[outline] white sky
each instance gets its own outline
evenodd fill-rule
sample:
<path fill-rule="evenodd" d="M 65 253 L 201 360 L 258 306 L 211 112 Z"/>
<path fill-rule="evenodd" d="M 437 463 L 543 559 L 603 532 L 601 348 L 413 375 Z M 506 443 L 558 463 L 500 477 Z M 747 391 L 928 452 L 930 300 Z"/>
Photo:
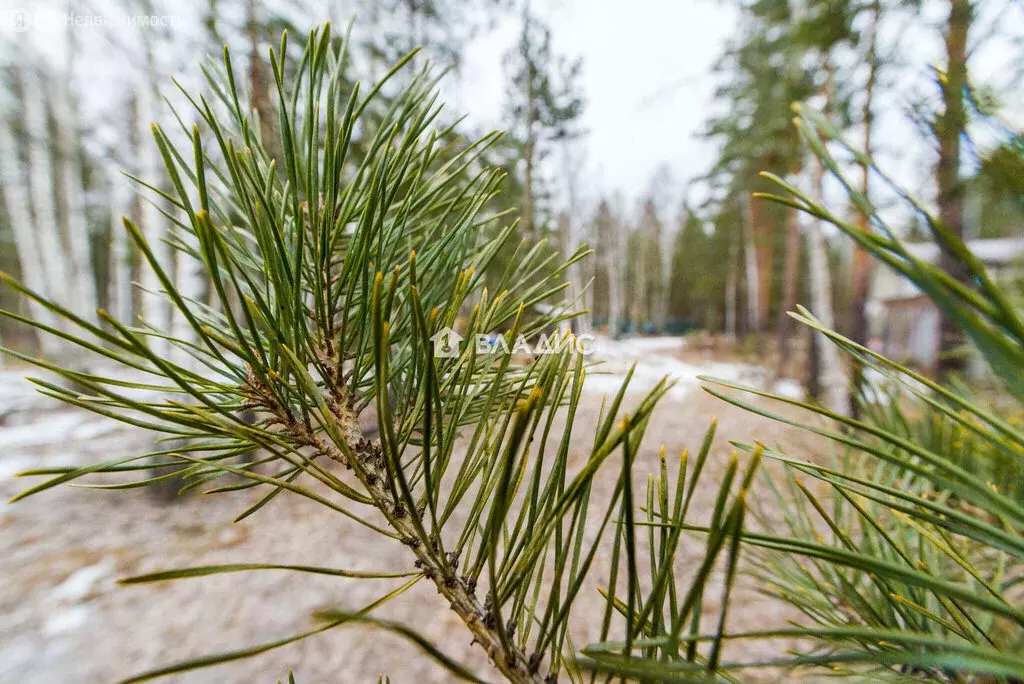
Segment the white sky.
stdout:
<path fill-rule="evenodd" d="M 706 121 L 714 81 L 709 70 L 724 48 L 726 38 L 735 27 L 735 13 L 728 4 L 717 0 L 633 0 L 626 5 L 618 0 L 564 0 L 560 2 L 534 2 L 535 9 L 544 13 L 551 23 L 554 47 L 559 53 L 584 57 L 583 85 L 587 102 L 584 118 L 588 163 L 581 190 L 588 195 L 619 190 L 634 198 L 645 191 L 657 166 L 667 162 L 676 181 L 685 181 L 705 171 L 714 158 L 714 147 L 696 136 Z M 472 44 L 465 59 L 466 67 L 453 104 L 470 113 L 472 122 L 491 127 L 499 125 L 505 87 L 501 56 L 516 39 L 518 22 L 510 22 Z"/>
<path fill-rule="evenodd" d="M 677 189 L 708 170 L 715 157 L 714 144 L 699 137 L 711 110 L 715 78 L 710 69 L 738 24 L 733 2 L 715 0 L 534 0 L 532 8 L 551 22 L 555 51 L 584 59 L 583 84 L 587 102 L 584 118 L 587 154 L 578 177 L 585 203 L 593 202 L 599 195 L 622 191 L 629 206 L 646 191 L 658 165 L 668 164 Z M 876 139 L 895 176 L 928 193 L 932 153 L 906 119 L 911 101 L 933 92 L 929 69 L 939 55 L 938 26 L 944 16 L 945 2 L 931 1 L 923 19 L 915 19 L 906 31 L 894 26 L 891 40 L 901 45 L 904 65 L 890 74 L 891 85 L 876 107 L 881 119 Z M 470 125 L 478 129 L 499 127 L 505 92 L 503 56 L 518 35 L 518 17 L 512 16 L 468 46 L 460 80 L 449 79 L 444 88 L 452 112 L 468 113 Z M 60 14 L 71 5 L 77 13 L 114 15 L 125 3 L 107 0 L 0 0 L 0 65 L 17 60 L 21 50 L 29 49 L 49 57 L 55 68 L 62 69 L 67 32 L 60 23 Z M 129 95 L 139 59 L 132 53 L 140 37 L 129 28 L 115 32 L 124 49 L 109 45 L 99 29 L 75 29 L 81 56 L 75 75 L 84 116 L 103 123 L 103 112 Z M 991 43 L 974 57 L 972 72 L 980 81 L 994 82 L 1007 102 L 1006 115 L 1018 125 L 1024 124 L 1024 89 L 1007 81 L 1007 67 L 1019 59 L 1019 50 L 1009 50 L 1005 43 Z M 199 33 L 199 21 L 207 0 L 152 0 L 157 12 L 169 12 L 175 22 L 176 56 L 163 59 L 165 68 L 178 73 L 202 56 L 187 46 Z M 980 1 L 987 22 L 994 18 L 1005 35 L 1024 36 L 1024 4 L 1008 0 Z M 21 7 L 35 15 L 37 25 L 22 34 L 12 31 L 12 10 Z M 115 138 L 124 131 L 111 130 L 107 134 Z M 994 7 L 1008 8 L 996 17 Z M 673 209 L 678 205 L 678 196 L 671 198 Z"/>

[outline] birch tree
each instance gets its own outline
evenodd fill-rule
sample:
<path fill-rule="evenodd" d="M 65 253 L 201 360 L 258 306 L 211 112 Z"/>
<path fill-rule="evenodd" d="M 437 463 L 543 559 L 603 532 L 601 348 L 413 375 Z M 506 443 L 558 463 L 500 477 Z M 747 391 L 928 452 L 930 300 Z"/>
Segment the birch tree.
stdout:
<path fill-rule="evenodd" d="M 79 315 L 94 321 L 98 300 L 91 251 L 90 231 L 86 205 L 83 173 L 79 159 L 80 139 L 77 120 L 74 114 L 76 109 L 72 87 L 74 62 L 76 54 L 73 28 L 69 26 L 67 33 L 68 59 L 65 72 L 61 77 L 51 80 L 53 109 L 56 134 L 55 147 L 59 181 L 58 186 L 65 194 L 66 220 L 66 230 L 70 271 L 70 305 Z"/>
<path fill-rule="evenodd" d="M 814 332 L 813 352 L 816 358 L 817 384 L 821 394 L 819 398 L 826 407 L 842 415 L 848 415 L 850 411 L 850 397 L 847 379 L 842 367 L 839 348 Z M 834 328 L 833 285 L 829 267 L 827 245 L 823 230 L 824 222 L 819 222 L 810 232 L 808 242 L 810 269 L 811 301 L 812 313 L 830 330 Z M 834 74 L 830 51 L 826 51 L 821 55 L 823 79 L 821 94 L 824 112 L 831 112 L 834 102 L 833 78 Z M 811 167 L 811 196 L 821 204 L 823 200 L 825 170 L 821 160 L 815 157 Z"/>
<path fill-rule="evenodd" d="M 739 250 L 736 239 L 731 239 L 729 243 L 725 289 L 725 313 L 724 330 L 727 341 L 734 342 L 737 338 L 737 318 L 739 293 L 738 280 L 741 269 Z"/>
<path fill-rule="evenodd" d="M 127 234 L 122 225 L 121 217 L 128 214 L 131 201 L 131 191 L 128 180 L 118 171 L 110 170 L 108 179 L 110 214 L 110 272 L 107 297 L 109 310 L 121 320 L 133 320 L 132 252 Z"/>
<path fill-rule="evenodd" d="M 42 249 L 39 232 L 35 228 L 29 208 L 30 204 L 29 190 L 25 182 L 25 174 L 20 162 L 20 155 L 9 121 L 11 115 L 6 112 L 0 127 L 0 183 L 3 189 L 4 201 L 13 234 L 22 279 L 28 288 L 39 293 L 47 293 L 47 276 L 42 257 Z M 28 300 L 29 310 L 34 319 L 53 328 L 58 322 L 52 313 L 35 300 Z M 45 356 L 53 358 L 60 352 L 60 344 L 58 338 L 45 334 L 36 334 L 40 349 Z"/>
<path fill-rule="evenodd" d="M 762 282 L 757 255 L 756 236 L 754 225 L 753 197 L 746 191 L 743 195 L 741 214 L 743 218 L 743 247 L 747 294 L 746 298 L 748 330 L 755 332 L 761 332 L 763 324 L 763 315 L 761 307 L 761 290 Z"/>
<path fill-rule="evenodd" d="M 559 233 L 563 257 L 568 260 L 585 241 L 582 221 L 580 219 L 579 176 L 583 167 L 582 152 L 571 137 L 563 141 L 563 154 L 564 176 L 566 180 L 567 209 L 560 217 Z M 588 287 L 584 274 L 584 264 L 580 261 L 575 261 L 569 268 L 569 279 L 572 297 L 580 299 L 580 303 L 589 312 L 573 319 L 573 330 L 578 334 L 589 332 L 592 326 L 592 288 Z"/>
<path fill-rule="evenodd" d="M 161 167 L 158 149 L 151 142 L 151 125 L 156 121 L 157 75 L 154 52 L 148 36 L 143 36 L 143 70 L 136 91 L 136 136 L 142 143 L 137 150 L 139 175 L 140 179 L 148 183 L 156 183 L 160 177 Z M 156 203 L 157 199 L 148 196 L 141 201 L 141 227 L 157 262 L 167 269 L 172 267 L 168 224 Z M 142 289 L 141 316 L 145 323 L 157 330 L 169 330 L 171 322 L 171 311 L 170 304 L 161 293 L 161 285 L 154 269 L 143 269 L 140 275 L 140 285 Z M 169 350 L 167 343 L 159 338 L 153 338 L 151 342 L 155 353 L 165 357 Z"/>
<path fill-rule="evenodd" d="M 782 376 L 786 374 L 789 365 L 792 322 L 789 313 L 795 309 L 797 296 L 797 283 L 799 271 L 800 247 L 799 215 L 796 210 L 788 210 L 785 250 L 785 260 L 782 298 L 778 316 L 777 329 L 778 364 L 776 370 L 777 375 Z"/>
<path fill-rule="evenodd" d="M 42 292 L 66 306 L 70 303 L 69 290 L 69 273 L 66 256 L 59 230 L 55 205 L 54 184 L 48 116 L 41 73 L 26 71 L 21 79 L 24 107 L 23 111 L 25 128 L 29 146 L 28 158 L 31 200 L 35 228 L 44 275 Z"/>
<path fill-rule="evenodd" d="M 824 223 L 820 222 L 809 231 L 808 246 L 810 269 L 811 310 L 822 324 L 832 329 L 834 322 L 832 279 L 829 268 L 826 239 L 823 230 Z M 818 383 L 821 393 L 820 399 L 827 408 L 843 415 L 849 414 L 850 397 L 838 347 L 827 340 L 821 339 L 815 331 L 811 333 L 819 338 L 813 346 L 813 351 L 817 356 Z M 821 162 L 816 159 L 812 167 L 812 195 L 818 202 L 822 201 L 824 172 Z"/>
<path fill-rule="evenodd" d="M 869 157 L 873 154 L 874 103 L 881 65 L 878 42 L 879 25 L 882 17 L 882 0 L 873 0 L 868 4 L 865 49 L 865 60 L 868 71 L 864 87 L 861 122 L 863 129 L 864 154 Z M 868 344 L 868 329 L 867 304 L 873 263 L 868 252 L 856 241 L 853 247 L 851 295 L 852 293 L 850 336 L 853 341 L 861 345 Z M 851 386 L 854 399 L 851 403 L 852 416 L 859 417 L 859 404 L 855 397 L 862 383 L 862 363 L 854 358 L 851 377 Z M 870 204 L 870 168 L 864 165 L 861 175 L 861 194 Z M 871 229 L 869 213 L 862 210 L 859 215 L 861 228 L 866 231 Z"/>
<path fill-rule="evenodd" d="M 594 229 L 597 239 L 598 269 L 603 277 L 606 291 L 607 303 L 608 331 L 613 336 L 618 335 L 623 319 L 623 300 L 625 272 L 625 240 L 624 229 L 607 200 L 602 200 L 599 204 L 594 222 Z"/>

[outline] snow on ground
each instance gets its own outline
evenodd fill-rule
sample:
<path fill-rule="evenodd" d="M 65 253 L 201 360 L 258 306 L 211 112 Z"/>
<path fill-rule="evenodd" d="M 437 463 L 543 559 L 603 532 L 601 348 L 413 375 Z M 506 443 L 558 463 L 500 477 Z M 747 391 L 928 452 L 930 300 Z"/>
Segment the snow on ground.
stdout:
<path fill-rule="evenodd" d="M 804 398 L 806 393 L 804 387 L 796 380 L 789 378 L 780 378 L 773 383 L 771 390 L 772 393 L 781 397 L 789 399 L 800 400 Z"/>
<path fill-rule="evenodd" d="M 0 419 L 9 411 L 16 409 L 22 410 L 31 406 L 42 406 L 48 404 L 52 404 L 52 400 L 45 398 L 37 393 L 34 386 L 25 379 L 25 375 L 38 375 L 42 373 L 33 373 L 34 369 L 23 368 L 18 370 L 10 369 L 0 370 Z"/>
<path fill-rule="evenodd" d="M 618 391 L 634 363 L 636 367 L 628 390 L 628 394 L 640 394 L 648 391 L 664 377 L 669 377 L 676 382 L 668 395 L 673 399 L 682 399 L 701 384 L 700 375 L 757 386 L 762 386 L 768 374 L 763 367 L 740 363 L 709 362 L 697 364 L 688 363 L 675 356 L 685 348 L 685 339 L 680 337 L 658 337 L 615 339 L 600 336 L 593 344 L 595 351 L 593 357 L 599 364 L 589 374 L 585 388 L 586 392 L 594 394 L 613 394 Z"/>

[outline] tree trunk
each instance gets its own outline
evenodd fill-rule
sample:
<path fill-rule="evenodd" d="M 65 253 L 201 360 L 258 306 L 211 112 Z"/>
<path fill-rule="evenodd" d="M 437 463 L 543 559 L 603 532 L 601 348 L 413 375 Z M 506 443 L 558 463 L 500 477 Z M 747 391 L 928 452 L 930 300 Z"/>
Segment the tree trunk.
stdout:
<path fill-rule="evenodd" d="M 758 286 L 758 322 L 757 331 L 761 332 L 767 329 L 767 321 L 771 303 L 771 296 L 773 269 L 773 241 L 771 224 L 765 222 L 762 205 L 754 201 L 752 191 L 749 197 L 749 208 L 750 222 L 754 248 L 757 264 Z"/>
<path fill-rule="evenodd" d="M 753 197 L 749 193 L 744 196 L 743 214 L 744 238 L 744 247 L 747 293 L 748 325 L 749 330 L 753 332 L 761 332 L 763 325 L 762 319 L 759 269 L 755 241 L 753 202 Z"/>
<path fill-rule="evenodd" d="M 565 212 L 559 216 L 559 240 L 562 250 L 563 258 L 567 259 L 571 257 L 581 243 L 576 234 L 575 222 L 572 217 L 571 212 Z M 586 306 L 583 295 L 584 289 L 583 277 L 581 270 L 581 263 L 577 261 L 568 268 L 568 277 L 570 290 L 569 295 L 575 300 L 574 309 Z M 577 334 L 585 333 L 590 331 L 589 312 L 574 317 L 570 322 L 572 331 Z"/>
<path fill-rule="evenodd" d="M 666 225 L 658 221 L 659 228 L 653 245 L 655 252 L 653 256 L 657 269 L 655 275 L 655 294 L 652 314 L 652 318 L 655 329 L 660 333 L 664 333 L 668 319 L 669 283 L 671 271 L 671 261 L 672 251 L 670 239 L 671 232 Z"/>
<path fill-rule="evenodd" d="M 937 121 L 939 156 L 937 168 L 937 182 L 939 218 L 947 229 L 962 240 L 964 234 L 964 188 L 959 175 L 961 159 L 961 139 L 966 127 L 964 92 L 967 82 L 967 43 L 972 14 L 969 0 L 951 0 L 945 43 L 947 61 L 945 79 L 942 85 L 943 110 Z M 940 336 L 938 370 L 942 376 L 966 370 L 966 360 L 962 353 L 965 337 L 956 321 L 940 312 Z M 949 250 L 942 248 L 938 265 L 959 281 L 968 282 L 968 275 L 964 266 Z"/>
<path fill-rule="evenodd" d="M 111 214 L 110 237 L 110 274 L 108 286 L 108 305 L 113 316 L 120 321 L 126 323 L 133 321 L 132 253 L 128 240 L 128 235 L 122 223 L 122 216 L 129 213 L 128 180 L 118 172 L 113 172 L 110 179 L 110 196 Z"/>
<path fill-rule="evenodd" d="M 734 238 L 729 245 L 726 279 L 724 332 L 728 341 L 732 342 L 736 340 L 737 334 L 738 286 L 738 276 L 741 266 L 737 244 Z"/>
<path fill-rule="evenodd" d="M 829 409 L 844 415 L 849 413 L 847 384 L 837 346 L 818 333 L 812 332 L 818 372 L 819 400 Z M 811 310 L 824 326 L 831 329 L 834 325 L 832 289 L 828 263 L 827 246 L 820 221 L 810 232 L 808 242 L 810 266 Z M 819 160 L 814 159 L 813 193 L 816 200 L 821 201 L 824 176 L 824 170 Z"/>
<path fill-rule="evenodd" d="M 57 135 L 56 146 L 60 184 L 65 193 L 67 214 L 66 219 L 66 233 L 68 238 L 70 274 L 70 305 L 73 311 L 87 320 L 94 320 L 98 302 L 85 199 L 83 175 L 78 155 L 79 147 L 79 137 L 74 116 L 69 70 L 53 90 L 54 115 Z"/>
<path fill-rule="evenodd" d="M 29 209 L 29 194 L 19 164 L 19 156 L 14 137 L 11 132 L 8 121 L 4 120 L 0 126 L 0 173 L 5 203 L 10 221 L 21 274 L 21 279 L 25 286 L 34 291 L 43 294 L 47 292 L 46 273 L 41 255 L 40 235 L 33 224 Z M 38 344 L 43 356 L 54 358 L 59 352 L 61 346 L 57 338 L 45 333 L 37 333 Z M 33 300 L 28 300 L 30 313 L 33 319 L 51 327 L 56 325 L 55 317 L 44 307 Z"/>
<path fill-rule="evenodd" d="M 850 334 L 853 341 L 861 345 L 866 345 L 868 341 L 868 325 L 866 308 L 869 292 L 873 262 L 867 251 L 863 249 L 859 243 L 854 243 L 851 288 L 852 292 Z M 869 68 L 868 76 L 865 86 L 865 99 L 862 112 L 864 124 L 864 153 L 870 158 L 872 154 L 873 108 L 873 98 L 878 75 L 877 34 L 881 11 L 881 3 L 877 0 L 871 6 L 871 16 L 866 60 Z M 862 383 L 863 367 L 857 358 L 853 358 L 851 385 L 851 411 L 854 418 L 859 418 L 858 396 Z M 865 199 L 869 198 L 870 180 L 870 169 L 866 166 L 862 169 L 861 192 Z M 865 213 L 860 213 L 860 227 L 866 231 L 871 230 L 870 217 Z"/>
<path fill-rule="evenodd" d="M 283 177 L 285 173 L 282 142 L 277 124 L 277 115 L 271 101 L 271 80 L 267 74 L 268 67 L 264 62 L 260 52 L 260 27 L 258 15 L 259 3 L 255 0 L 249 0 L 247 7 L 246 33 L 249 44 L 249 67 L 251 108 L 255 110 L 259 120 L 260 138 L 268 155 L 277 162 L 276 167 L 278 174 Z"/>
<path fill-rule="evenodd" d="M 532 239 L 534 228 L 534 195 L 533 191 L 534 159 L 534 143 L 531 124 L 529 124 L 531 130 L 528 139 L 523 148 L 524 170 L 524 178 L 521 217 L 521 230 L 528 239 Z"/>
<path fill-rule="evenodd" d="M 782 377 L 787 374 L 790 352 L 790 345 L 793 319 L 787 313 L 795 309 L 800 246 L 799 233 L 799 215 L 796 209 L 791 209 L 787 214 L 788 223 L 787 227 L 786 256 L 782 304 L 780 308 L 777 326 L 778 365 L 776 369 L 776 375 Z"/>
<path fill-rule="evenodd" d="M 535 100 L 533 66 L 528 62 L 526 70 L 527 89 L 526 116 L 526 139 L 523 147 L 524 175 L 523 194 L 521 212 L 521 227 L 524 235 L 531 241 L 535 227 L 534 168 L 536 149 L 535 119 L 538 115 Z M 527 32 L 531 29 L 527 3 L 523 30 Z M 529 53 L 523 57 L 529 61 Z"/>
<path fill-rule="evenodd" d="M 568 209 L 561 232 L 564 259 L 568 259 L 584 242 L 582 232 L 582 224 L 579 218 L 578 187 L 578 175 L 581 164 L 573 158 L 571 141 L 567 141 L 563 147 L 568 197 Z M 578 261 L 570 266 L 568 275 L 571 289 L 571 296 L 578 299 L 577 305 L 587 309 L 586 313 L 580 315 L 573 319 L 572 324 L 573 331 L 577 334 L 589 333 L 592 328 L 592 311 L 586 300 L 589 294 L 584 278 L 582 261 Z"/>
<path fill-rule="evenodd" d="M 812 354 L 816 355 L 812 367 L 816 373 L 810 386 L 817 390 L 813 395 L 827 408 L 842 415 L 849 415 L 849 395 L 848 384 L 843 370 L 838 347 L 819 333 L 812 331 Z M 829 269 L 827 246 L 823 230 L 823 223 L 819 220 L 817 225 L 810 232 L 808 243 L 810 267 L 810 279 L 812 311 L 826 328 L 835 329 L 834 305 L 831 277 Z M 823 202 L 825 169 L 820 159 L 814 156 L 812 168 L 812 195 L 819 203 Z M 827 56 L 822 68 L 826 75 L 824 87 L 824 111 L 827 116 L 831 112 L 833 99 L 832 81 L 834 69 Z"/>
<path fill-rule="evenodd" d="M 627 244 L 627 261 L 633 261 L 633 277 L 630 290 L 627 295 L 629 319 L 633 333 L 640 330 L 645 319 L 647 297 L 648 299 L 647 283 L 649 269 L 647 263 L 648 247 L 642 227 L 634 228 L 634 233 L 630 237 L 633 243 L 634 253 L 631 260 L 628 250 L 628 240 Z"/>
<path fill-rule="evenodd" d="M 139 166 L 140 178 L 151 184 L 157 185 L 162 174 L 156 146 L 151 135 L 150 126 L 155 117 L 156 90 L 154 85 L 156 76 L 151 49 L 146 46 L 146 73 L 137 97 L 137 118 Z M 152 267 L 148 263 L 141 266 L 140 281 L 142 292 L 141 314 L 146 323 L 158 331 L 165 332 L 169 330 L 171 310 L 169 303 L 161 293 L 162 287 Z M 142 230 L 156 261 L 165 269 L 172 273 L 172 252 L 167 242 L 168 234 L 167 221 L 156 206 L 156 197 L 143 197 L 141 205 Z M 152 352 L 165 359 L 169 348 L 167 340 L 152 336 L 148 341 Z"/>
<path fill-rule="evenodd" d="M 609 222 L 610 234 L 610 243 L 604 251 L 604 263 L 608 287 L 609 333 L 614 337 L 618 336 L 622 320 L 622 277 L 626 261 L 622 258 L 623 252 L 621 224 L 612 218 Z"/>
<path fill-rule="evenodd" d="M 64 249 L 57 225 L 48 120 L 43 93 L 41 87 L 42 77 L 36 73 L 21 80 L 24 98 L 24 118 L 29 144 L 29 172 L 31 197 L 41 261 L 44 273 L 42 293 L 64 306 L 69 305 L 68 276 Z"/>

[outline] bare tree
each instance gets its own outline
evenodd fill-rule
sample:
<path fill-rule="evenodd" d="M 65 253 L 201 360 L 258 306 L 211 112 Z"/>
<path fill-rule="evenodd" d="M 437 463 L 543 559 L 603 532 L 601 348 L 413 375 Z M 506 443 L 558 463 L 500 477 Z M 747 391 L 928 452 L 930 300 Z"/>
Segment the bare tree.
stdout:
<path fill-rule="evenodd" d="M 815 339 L 814 350 L 817 374 L 816 384 L 820 391 L 820 401 L 831 410 L 844 415 L 849 415 L 850 397 L 846 378 L 842 366 L 838 347 L 818 333 L 812 332 Z M 835 318 L 833 308 L 832 283 L 828 260 L 827 246 L 822 222 L 809 231 L 808 245 L 809 249 L 811 298 L 812 312 L 828 329 L 833 329 Z M 823 199 L 825 169 L 820 159 L 814 157 L 812 167 L 812 195 L 820 203 Z M 826 56 L 823 67 L 826 77 L 823 85 L 824 111 L 831 111 L 833 94 L 832 85 L 833 67 L 830 59 Z"/>
<path fill-rule="evenodd" d="M 42 292 L 64 305 L 69 305 L 69 283 L 67 263 L 57 221 L 48 116 L 40 74 L 27 74 L 21 80 L 24 104 L 23 116 L 29 145 L 28 157 L 31 201 L 40 257 L 44 273 Z"/>
<path fill-rule="evenodd" d="M 868 340 L 868 325 L 866 309 L 869 292 L 871 270 L 873 262 L 869 254 L 859 244 L 855 242 L 852 264 L 851 340 L 864 346 Z M 864 154 L 870 158 L 872 154 L 872 139 L 874 116 L 873 111 L 874 97 L 878 79 L 880 63 L 878 51 L 878 31 L 882 8 L 880 0 L 876 0 L 870 5 L 866 60 L 868 71 L 865 87 L 862 115 L 864 130 Z M 859 359 L 853 358 L 852 387 L 855 394 L 861 385 L 862 368 Z M 861 193 L 867 199 L 870 193 L 870 168 L 865 165 L 862 170 Z M 860 218 L 861 227 L 866 230 L 870 228 L 870 217 L 862 212 Z M 852 416 L 857 417 L 859 404 L 854 399 L 851 403 Z"/>
<path fill-rule="evenodd" d="M 248 0 L 247 5 L 245 34 L 249 44 L 249 78 L 250 104 L 258 117 L 260 137 L 269 156 L 277 162 L 277 172 L 283 175 L 284 156 L 280 134 L 277 128 L 276 111 L 271 102 L 271 81 L 267 66 L 260 52 L 262 40 L 259 12 L 261 3 L 256 0 Z M 215 32 L 215 27 L 208 27 L 208 31 Z"/>
<path fill-rule="evenodd" d="M 964 92 L 968 84 L 967 64 L 968 56 L 968 35 L 973 15 L 970 0 L 950 0 L 945 37 L 946 65 L 944 78 L 940 79 L 942 86 L 942 110 L 938 115 L 935 128 L 938 136 L 939 159 L 936 171 L 939 217 L 946 228 L 957 237 L 964 238 L 964 187 L 960 177 L 961 151 L 961 138 L 966 128 L 967 120 Z M 940 373 L 962 372 L 966 367 L 966 359 L 960 351 L 966 340 L 960 324 L 950 316 L 943 314 L 940 319 L 940 351 L 938 366 Z M 967 282 L 966 265 L 949 250 L 943 247 L 939 264 L 945 271 L 961 282 Z"/>
<path fill-rule="evenodd" d="M 744 251 L 746 275 L 748 328 L 753 331 L 760 332 L 763 326 L 762 313 L 760 306 L 760 275 L 755 242 L 756 238 L 754 223 L 753 198 L 750 193 L 744 193 L 743 207 L 742 211 L 744 234 Z"/>
<path fill-rule="evenodd" d="M 565 138 L 562 143 L 567 196 L 567 211 L 562 214 L 559 221 L 559 231 L 564 258 L 568 259 L 584 242 L 583 230 L 579 207 L 579 175 L 583 166 L 582 153 L 577 147 L 573 138 Z M 578 261 L 569 268 L 569 279 L 573 297 L 580 297 L 580 304 L 588 309 L 592 308 L 587 303 L 591 293 L 585 281 L 583 270 L 584 264 Z M 573 321 L 573 328 L 577 334 L 589 332 L 592 326 L 592 312 L 576 317 Z"/>
<path fill-rule="evenodd" d="M 607 284 L 608 326 L 610 334 L 617 335 L 623 319 L 623 282 L 625 274 L 625 232 L 617 215 L 607 200 L 601 200 L 595 220 L 595 230 L 598 246 L 598 267 Z"/>
<path fill-rule="evenodd" d="M 788 312 L 793 311 L 796 305 L 797 291 L 797 279 L 799 271 L 800 241 L 799 214 L 797 210 L 791 208 L 787 213 L 787 224 L 785 266 L 782 299 L 778 315 L 777 330 L 778 363 L 775 375 L 784 376 L 788 369 L 790 354 L 790 346 L 794 322 Z"/>
<path fill-rule="evenodd" d="M 0 125 L 0 176 L 5 204 L 12 229 L 22 280 L 28 288 L 38 293 L 47 292 L 46 273 L 42 260 L 39 232 L 35 230 L 29 208 L 29 191 L 25 183 L 25 177 L 19 161 L 20 157 L 9 122 L 6 116 Z M 33 318 L 48 326 L 56 327 L 56 319 L 47 309 L 34 300 L 28 299 L 29 307 Z M 36 335 L 43 355 L 52 358 L 60 351 L 60 343 L 56 337 L 44 334 Z"/>
<path fill-rule="evenodd" d="M 66 226 L 71 282 L 69 303 L 78 314 L 88 320 L 94 319 L 98 300 L 91 253 L 91 249 L 83 173 L 79 158 L 80 140 L 77 120 L 73 113 L 76 108 L 72 89 L 73 69 L 76 53 L 76 42 L 73 37 L 73 28 L 69 25 L 67 36 L 68 59 L 65 73 L 52 81 L 51 97 L 56 132 L 55 147 L 59 184 L 65 195 Z"/>
<path fill-rule="evenodd" d="M 728 256 L 728 261 L 726 265 L 725 302 L 725 319 L 724 324 L 726 339 L 731 342 L 735 341 L 737 336 L 737 318 L 739 291 L 738 286 L 739 273 L 742 267 L 736 238 L 729 241 Z"/>
<path fill-rule="evenodd" d="M 143 40 L 143 73 L 136 95 L 136 122 L 139 177 L 144 181 L 154 183 L 164 175 L 157 149 L 151 138 L 150 126 L 156 120 L 157 80 L 155 56 L 147 35 Z M 147 324 L 159 330 L 168 330 L 170 326 L 171 311 L 170 304 L 161 293 L 161 285 L 152 268 L 143 268 L 140 274 L 140 282 L 142 289 L 142 317 Z M 157 262 L 169 269 L 172 264 L 172 254 L 168 241 L 169 233 L 167 221 L 153 200 L 142 200 L 141 218 L 142 229 Z M 169 347 L 165 340 L 154 338 L 150 341 L 156 355 L 166 356 Z"/>
<path fill-rule="evenodd" d="M 828 328 L 832 329 L 834 322 L 831 276 L 829 270 L 827 248 L 822 226 L 818 225 L 809 231 L 808 241 L 809 251 L 811 294 L 811 309 L 815 316 Z M 843 372 L 838 348 L 829 341 L 824 339 L 817 333 L 812 333 L 819 337 L 814 347 L 817 356 L 818 384 L 821 390 L 820 399 L 825 406 L 832 410 L 845 415 L 849 413 L 849 397 L 846 378 Z M 815 197 L 820 203 L 824 172 L 820 164 L 815 162 L 813 182 Z"/>
<path fill-rule="evenodd" d="M 111 225 L 110 230 L 110 273 L 108 285 L 108 308 L 119 320 L 130 321 L 133 317 L 132 252 L 128 240 L 128 236 L 122 224 L 122 216 L 129 213 L 130 199 L 129 181 L 118 171 L 112 170 L 108 181 Z"/>

